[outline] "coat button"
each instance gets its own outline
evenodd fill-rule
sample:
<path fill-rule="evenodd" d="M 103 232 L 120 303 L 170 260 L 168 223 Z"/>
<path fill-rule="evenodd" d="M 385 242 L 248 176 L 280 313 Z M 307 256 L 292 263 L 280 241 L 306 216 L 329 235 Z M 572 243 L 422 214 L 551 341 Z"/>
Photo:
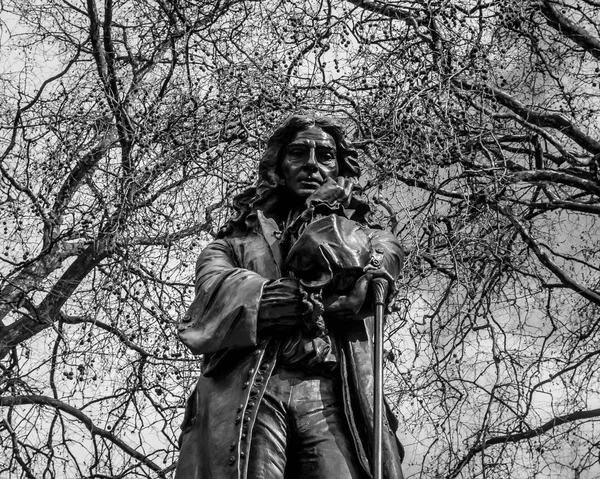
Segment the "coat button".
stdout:
<path fill-rule="evenodd" d="M 244 383 L 242 387 L 242 389 L 246 389 L 249 385 L 249 382 L 247 381 L 245 382 Z"/>
<path fill-rule="evenodd" d="M 250 376 L 254 374 L 255 373 L 255 369 L 254 368 L 250 368 L 252 369 L 249 369 L 248 374 Z"/>
<path fill-rule="evenodd" d="M 237 409 L 237 411 L 238 413 L 242 411 L 243 409 L 243 404 L 240 404 Z"/>
<path fill-rule="evenodd" d="M 230 451 L 233 451 L 235 449 L 236 445 L 235 441 L 232 441 L 230 445 Z"/>
<path fill-rule="evenodd" d="M 233 466 L 235 463 L 235 458 L 234 456 L 230 456 L 229 461 L 229 465 Z"/>
<path fill-rule="evenodd" d="M 239 424 L 241 420 L 241 416 L 238 415 L 235 420 L 235 424 Z"/>

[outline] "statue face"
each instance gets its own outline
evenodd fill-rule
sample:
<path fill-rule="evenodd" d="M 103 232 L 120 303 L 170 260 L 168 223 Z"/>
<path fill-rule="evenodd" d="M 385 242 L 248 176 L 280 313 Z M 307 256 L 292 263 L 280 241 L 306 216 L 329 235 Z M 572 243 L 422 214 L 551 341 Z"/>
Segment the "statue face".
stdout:
<path fill-rule="evenodd" d="M 298 132 L 286 148 L 282 164 L 283 175 L 288 191 L 293 195 L 303 199 L 309 196 L 329 178 L 336 180 L 339 170 L 336 153 L 336 146 L 334 138 L 316 125 L 308 129 Z"/>

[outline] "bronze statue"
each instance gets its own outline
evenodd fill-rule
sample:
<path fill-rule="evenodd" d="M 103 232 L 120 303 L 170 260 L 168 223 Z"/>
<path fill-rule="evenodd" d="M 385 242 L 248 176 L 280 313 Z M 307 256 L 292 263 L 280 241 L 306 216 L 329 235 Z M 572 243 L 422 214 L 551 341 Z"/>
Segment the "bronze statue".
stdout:
<path fill-rule="evenodd" d="M 259 479 L 370 478 L 373 422 L 372 309 L 369 288 L 374 278 L 384 278 L 392 288 L 400 273 L 403 251 L 395 236 L 369 224 L 370 207 L 353 189 L 359 174 L 356 150 L 345 140 L 340 127 L 330 119 L 292 116 L 272 134 L 259 167 L 258 185 L 240 194 L 234 202 L 238 214 L 220 231 L 219 238 L 207 246 L 198 259 L 196 273 L 196 297 L 179 327 L 180 340 L 195 354 L 202 354 L 202 374 L 188 402 L 182 430 L 176 479 Z M 382 440 L 383 478 L 401 479 L 402 448 L 394 433 L 398 424 L 386 407 Z"/>

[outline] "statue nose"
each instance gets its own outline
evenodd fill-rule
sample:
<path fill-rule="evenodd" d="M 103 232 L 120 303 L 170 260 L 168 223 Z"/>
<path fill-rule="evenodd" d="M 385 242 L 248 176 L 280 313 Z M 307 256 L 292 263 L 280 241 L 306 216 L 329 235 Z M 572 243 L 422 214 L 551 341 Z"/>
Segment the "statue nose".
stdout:
<path fill-rule="evenodd" d="M 308 160 L 306 164 L 308 167 L 313 169 L 317 168 L 318 163 L 317 162 L 316 157 L 316 153 L 314 147 L 309 150 Z"/>

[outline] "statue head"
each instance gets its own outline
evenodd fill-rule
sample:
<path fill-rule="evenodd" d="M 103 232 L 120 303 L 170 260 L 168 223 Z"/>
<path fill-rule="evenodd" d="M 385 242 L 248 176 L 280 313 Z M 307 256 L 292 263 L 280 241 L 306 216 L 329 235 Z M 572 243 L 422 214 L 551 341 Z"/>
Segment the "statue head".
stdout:
<path fill-rule="evenodd" d="M 258 179 L 256 187 L 249 188 L 234 199 L 234 207 L 237 211 L 238 215 L 230 220 L 222 232 L 223 234 L 235 226 L 241 226 L 252 212 L 259 209 L 275 215 L 289 209 L 294 202 L 307 196 L 329 177 L 335 180 L 339 175 L 357 180 L 360 174 L 360 169 L 356 160 L 358 156 L 357 152 L 344 137 L 342 127 L 331 118 L 294 115 L 284 121 L 273 133 L 268 140 L 266 149 L 260 161 L 258 169 Z"/>
<path fill-rule="evenodd" d="M 268 190 L 277 189 L 289 191 L 289 186 L 286 181 L 286 173 L 283 168 L 290 146 L 297 138 L 299 134 L 314 138 L 319 143 L 319 132 L 323 144 L 330 142 L 334 149 L 334 159 L 337 167 L 335 176 L 343 176 L 351 178 L 358 178 L 360 170 L 356 161 L 357 151 L 344 139 L 343 130 L 333 119 L 295 115 L 285 120 L 274 132 L 268 140 L 267 148 L 259 164 L 257 192 L 260 195 Z"/>

